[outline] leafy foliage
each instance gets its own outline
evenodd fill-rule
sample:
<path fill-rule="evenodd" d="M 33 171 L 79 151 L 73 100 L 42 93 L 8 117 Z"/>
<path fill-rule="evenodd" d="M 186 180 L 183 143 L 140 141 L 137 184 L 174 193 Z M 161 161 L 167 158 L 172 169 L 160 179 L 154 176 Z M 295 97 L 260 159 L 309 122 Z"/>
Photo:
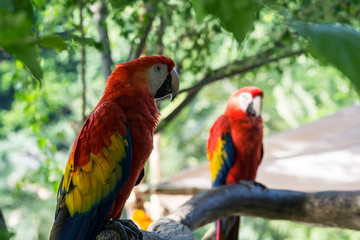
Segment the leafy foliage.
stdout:
<path fill-rule="evenodd" d="M 300 34 L 310 38 L 309 47 L 309 52 L 323 64 L 332 64 L 346 75 L 352 82 L 359 93 L 360 93 L 360 68 L 358 67 L 360 64 L 360 33 L 351 27 L 342 25 L 316 24 L 296 23 L 295 28 Z"/>
<path fill-rule="evenodd" d="M 234 1 L 230 0 L 193 0 L 193 5 L 196 12 L 198 16 L 198 21 L 202 21 L 209 13 L 219 18 L 223 27 L 234 34 L 235 39 L 240 43 L 242 42 L 247 34 L 251 28 L 255 17 L 256 7 L 255 1 L 253 0 Z"/>
<path fill-rule="evenodd" d="M 0 6 L 0 14 L 3 16 L 0 21 L 0 46 L 8 51 L 18 59 L 23 62 L 33 77 L 39 81 L 42 79 L 42 72 L 39 64 L 37 60 L 38 56 L 38 51 L 35 45 L 36 39 L 35 34 L 32 30 L 33 16 L 33 10 L 30 1 L 20 1 L 4 0 Z"/>
<path fill-rule="evenodd" d="M 266 135 L 293 128 L 331 113 L 343 107 L 359 102 L 359 96 L 332 65 L 352 79 L 358 72 L 344 70 L 345 65 L 333 59 L 340 52 L 332 46 L 338 46 L 348 65 L 346 69 L 358 66 L 357 50 L 360 43 L 349 36 L 358 38 L 359 24 L 359 6 L 355 0 L 261 1 L 207 1 L 203 0 L 117 1 L 84 0 L 84 38 L 80 37 L 77 1 L 34 0 L 30 1 L 5 0 L 0 2 L 0 12 L 4 17 L 0 19 L 0 45 L 5 51 L 0 50 L 0 195 L 0 203 L 15 235 L 12 239 L 46 239 L 53 220 L 55 204 L 55 192 L 68 156 L 69 149 L 81 126 L 81 86 L 79 82 L 80 46 L 85 44 L 87 53 L 86 77 L 87 91 L 86 111 L 88 115 L 100 98 L 105 85 L 101 70 L 101 59 L 98 54 L 104 50 L 99 40 L 91 6 L 96 3 L 105 2 L 107 17 L 101 24 L 106 26 L 113 62 L 118 63 L 129 61 L 138 51 L 142 55 L 164 54 L 174 59 L 180 76 L 182 93 L 170 104 L 165 107 L 160 103 L 163 120 L 177 109 L 189 96 L 193 96 L 184 107 L 171 121 L 164 123 L 161 138 L 162 171 L 165 177 L 206 160 L 205 148 L 209 128 L 218 116 L 223 112 L 226 101 L 232 92 L 245 85 L 257 85 L 265 91 L 263 114 Z M 247 221 L 245 226 L 260 237 L 260 232 L 253 229 L 267 229 L 261 237 L 271 239 L 289 236 L 303 227 L 291 224 L 275 227 L 272 221 L 258 224 Z M 261 62 L 304 50 L 308 47 L 314 58 L 325 59 L 330 66 L 323 67 L 305 55 L 294 55 L 263 64 Z M 30 80 L 27 68 L 36 79 L 44 79 L 41 88 Z M 290 25 L 296 21 L 304 28 L 295 34 Z M 221 75 L 218 80 L 202 85 L 204 79 Z M 317 228 L 306 227 L 300 234 L 318 232 Z M 230 74 L 245 67 L 251 68 L 239 74 Z M 333 22 L 345 23 L 351 26 L 351 30 Z M 317 235 L 325 236 L 334 230 L 325 230 Z M 198 84 L 202 87 L 196 90 L 190 90 Z M 352 235 L 339 230 L 339 235 Z M 141 46 L 145 38 L 145 46 Z"/>

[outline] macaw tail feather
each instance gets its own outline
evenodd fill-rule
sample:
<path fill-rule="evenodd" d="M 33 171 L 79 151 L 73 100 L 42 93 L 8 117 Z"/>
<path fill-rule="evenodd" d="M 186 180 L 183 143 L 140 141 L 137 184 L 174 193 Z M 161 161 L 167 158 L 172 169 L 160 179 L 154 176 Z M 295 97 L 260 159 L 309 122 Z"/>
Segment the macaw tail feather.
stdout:
<path fill-rule="evenodd" d="M 215 222 L 215 239 L 218 240 L 237 240 L 238 238 L 240 223 L 240 217 L 238 216 L 231 216 L 233 217 L 224 218 Z"/>
<path fill-rule="evenodd" d="M 50 240 L 81 239 L 95 239 L 97 234 L 101 230 L 103 223 L 100 211 L 98 211 L 94 214 L 93 212 L 89 212 L 89 214 L 85 214 L 81 216 L 75 217 L 71 217 L 66 207 L 66 205 L 57 217 L 55 222 L 51 231 Z M 106 216 L 102 216 L 103 218 Z"/>
<path fill-rule="evenodd" d="M 103 219 L 106 219 L 107 215 L 111 208 L 116 196 L 116 191 L 112 191 L 106 198 L 96 205 L 89 211 L 85 213 L 78 213 L 71 217 L 66 205 L 63 206 L 56 217 L 56 219 L 52 228 L 50 236 L 50 240 L 70 240 L 74 239 L 81 240 L 95 240 L 97 235 L 100 231 L 105 223 Z"/>

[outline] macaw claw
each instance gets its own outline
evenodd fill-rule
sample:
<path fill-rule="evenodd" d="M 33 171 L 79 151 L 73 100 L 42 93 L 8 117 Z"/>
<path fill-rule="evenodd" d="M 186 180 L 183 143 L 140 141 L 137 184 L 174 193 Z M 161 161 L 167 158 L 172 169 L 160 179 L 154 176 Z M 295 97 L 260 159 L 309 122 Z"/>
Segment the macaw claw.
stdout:
<path fill-rule="evenodd" d="M 118 219 L 112 219 L 107 222 L 104 226 L 101 232 L 102 232 L 102 236 L 106 235 L 106 237 L 105 238 L 101 238 L 102 240 L 106 239 L 121 240 L 142 240 L 143 238 L 143 234 L 133 221 L 128 219 L 116 220 Z M 111 231 L 106 231 L 109 232 L 105 234 L 103 233 L 107 230 L 113 230 Z M 118 232 L 115 235 L 114 232 Z M 97 240 L 99 240 L 98 237 Z"/>

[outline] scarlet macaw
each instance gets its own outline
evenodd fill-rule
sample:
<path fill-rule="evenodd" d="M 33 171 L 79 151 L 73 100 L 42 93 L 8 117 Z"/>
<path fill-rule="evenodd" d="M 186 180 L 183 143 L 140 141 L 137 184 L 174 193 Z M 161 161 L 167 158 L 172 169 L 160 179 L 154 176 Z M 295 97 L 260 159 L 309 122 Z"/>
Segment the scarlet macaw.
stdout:
<path fill-rule="evenodd" d="M 172 59 L 162 56 L 152 56 L 139 58 L 123 64 L 118 65 L 109 77 L 103 96 L 94 110 L 86 120 L 73 145 L 57 195 L 58 199 L 54 224 L 51 233 L 50 239 L 94 239 L 108 219 L 119 219 L 125 203 L 134 185 L 142 181 L 144 165 L 152 150 L 154 131 L 158 122 L 159 113 L 154 100 L 170 95 L 172 100 L 178 92 L 179 86 L 179 78 L 174 68 L 175 64 Z"/>
<path fill-rule="evenodd" d="M 227 103 L 225 113 L 219 117 L 210 130 L 207 148 L 207 154 L 209 161 L 212 183 L 213 187 L 223 185 L 236 183 L 240 180 L 255 180 L 258 167 L 261 161 L 263 153 L 262 141 L 263 133 L 262 119 L 260 114 L 262 105 L 263 92 L 258 87 L 249 86 L 241 89 L 232 94 Z M 238 239 L 238 234 L 240 219 L 239 217 L 230 217 L 215 221 L 215 234 L 217 240 L 224 239 Z"/>

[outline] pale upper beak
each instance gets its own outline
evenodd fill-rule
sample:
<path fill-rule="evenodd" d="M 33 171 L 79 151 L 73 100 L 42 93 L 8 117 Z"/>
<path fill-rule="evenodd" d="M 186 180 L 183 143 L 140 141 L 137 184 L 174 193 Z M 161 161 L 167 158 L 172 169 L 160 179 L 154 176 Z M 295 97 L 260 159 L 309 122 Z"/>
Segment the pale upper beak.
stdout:
<path fill-rule="evenodd" d="M 173 69 L 170 73 L 172 81 L 171 82 L 171 86 L 172 90 L 170 95 L 170 99 L 171 101 L 177 96 L 179 89 L 179 77 L 176 70 L 175 69 L 174 67 Z"/>
<path fill-rule="evenodd" d="M 255 96 L 251 102 L 246 110 L 246 112 L 250 115 L 252 115 L 256 117 L 260 116 L 262 108 L 262 97 L 260 96 Z"/>

